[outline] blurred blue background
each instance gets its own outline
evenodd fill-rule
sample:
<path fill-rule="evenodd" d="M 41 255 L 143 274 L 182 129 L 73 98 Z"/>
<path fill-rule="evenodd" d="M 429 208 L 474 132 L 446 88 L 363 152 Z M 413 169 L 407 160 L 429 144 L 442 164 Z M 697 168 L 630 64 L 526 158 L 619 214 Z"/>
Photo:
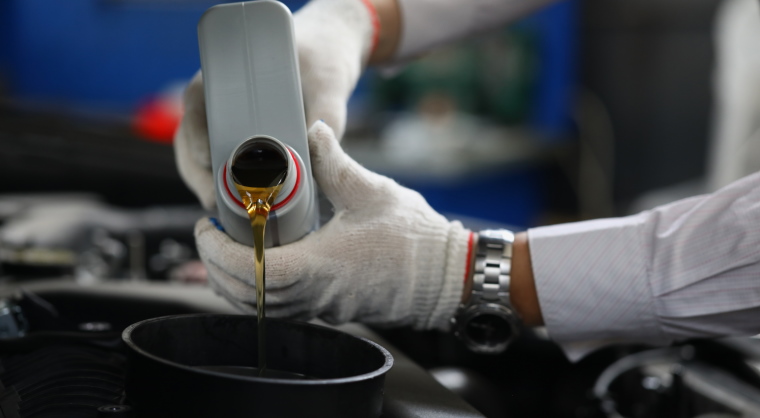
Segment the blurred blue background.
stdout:
<path fill-rule="evenodd" d="M 6 98 L 17 104 L 72 114 L 117 117 L 127 121 L 142 118 L 157 119 L 149 102 L 157 96 L 177 94 L 199 67 L 196 26 L 201 14 L 219 1 L 193 0 L 4 0 L 0 6 L 0 36 L 9 42 L 0 42 L 0 88 Z M 564 1 L 508 28 L 526 40 L 520 46 L 523 55 L 537 62 L 516 83 L 521 94 L 510 102 L 518 116 L 507 120 L 510 125 L 529 126 L 537 132 L 536 141 L 550 144 L 568 138 L 572 127 L 570 114 L 577 71 L 577 5 L 575 1 Z M 421 191 L 438 211 L 478 217 L 525 227 L 536 223 L 544 205 L 541 172 L 535 165 L 510 166 L 489 173 L 465 174 L 457 182 L 444 182 L 400 176 L 402 182 Z M 350 107 L 382 111 L 381 90 L 391 84 L 370 81 L 377 75 L 370 75 L 361 80 Z M 467 209 L 445 196 L 474 186 L 481 195 L 496 201 Z M 350 114 L 361 114 L 352 124 L 361 127 L 371 115 L 350 109 Z M 284 1 L 294 12 L 306 2 L 301 1 Z M 159 127 L 158 136 L 170 141 L 171 132 Z M 151 126 L 137 131 L 151 137 Z M 394 110 L 410 110 L 411 102 Z M 482 106 L 469 112 L 483 113 Z M 459 49 L 469 49 L 472 44 L 465 44 Z M 377 170 L 384 171 L 382 164 Z"/>
<path fill-rule="evenodd" d="M 196 27 L 199 18 L 206 9 L 220 2 L 199 0 L 33 0 L 4 0 L 0 6 L 0 33 L 7 42 L 0 43 L 0 60 L 6 92 L 15 98 L 93 108 L 104 108 L 123 111 L 131 110 L 145 97 L 160 91 L 171 83 L 189 79 L 199 66 Z M 529 18 L 525 23 L 539 34 L 538 54 L 541 58 L 533 119 L 536 124 L 557 134 L 567 127 L 570 89 L 575 80 L 576 47 L 575 2 L 565 1 Z M 283 1 L 294 11 L 301 7 L 306 1 Z"/>

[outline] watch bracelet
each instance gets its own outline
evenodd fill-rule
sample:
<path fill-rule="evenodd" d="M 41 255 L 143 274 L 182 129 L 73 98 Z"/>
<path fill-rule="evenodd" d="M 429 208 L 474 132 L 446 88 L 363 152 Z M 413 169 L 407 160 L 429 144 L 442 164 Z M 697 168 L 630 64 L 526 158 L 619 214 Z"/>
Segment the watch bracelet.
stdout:
<path fill-rule="evenodd" d="M 485 230 L 478 233 L 478 240 L 475 255 L 472 283 L 472 291 L 467 305 L 484 302 L 497 303 L 504 306 L 511 307 L 510 298 L 511 272 L 512 253 L 514 240 L 514 233 L 508 230 L 503 229 L 499 230 Z"/>

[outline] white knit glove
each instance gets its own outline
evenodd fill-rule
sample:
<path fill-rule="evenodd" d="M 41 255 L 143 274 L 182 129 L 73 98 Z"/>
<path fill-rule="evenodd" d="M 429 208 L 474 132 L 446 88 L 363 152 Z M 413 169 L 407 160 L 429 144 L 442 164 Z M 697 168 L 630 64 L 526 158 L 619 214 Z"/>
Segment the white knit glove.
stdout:
<path fill-rule="evenodd" d="M 368 2 L 361 0 L 312 0 L 296 13 L 294 17 L 295 32 L 299 58 L 300 73 L 306 113 L 307 126 L 312 126 L 315 121 L 322 120 L 334 129 L 338 139 L 342 138 L 346 124 L 347 102 L 369 58 L 374 46 L 377 27 L 372 22 L 377 20 L 373 10 L 368 9 Z"/>
<path fill-rule="evenodd" d="M 342 137 L 346 123 L 347 102 L 369 57 L 374 42 L 375 30 L 373 13 L 362 0 L 313 0 L 295 14 L 294 23 L 307 126 L 311 126 L 316 120 L 322 120 L 335 129 L 338 138 Z M 175 137 L 175 153 L 179 171 L 188 186 L 197 196 L 206 209 L 215 208 L 215 202 L 202 78 L 199 71 L 187 87 L 184 100 L 185 113 Z"/>
<path fill-rule="evenodd" d="M 335 206 L 336 213 L 331 221 L 315 232 L 294 243 L 266 250 L 266 293 L 267 313 L 273 317 L 320 318 L 332 323 L 355 321 L 379 325 L 411 325 L 419 329 L 446 328 L 461 298 L 471 235 L 459 222 L 450 222 L 431 208 L 421 195 L 361 166 L 344 153 L 330 128 L 318 121 L 309 131 L 309 142 L 314 175 L 320 187 Z M 217 229 L 206 217 L 196 224 L 195 236 L 200 255 L 206 265 L 211 285 L 240 309 L 255 311 L 255 280 L 252 248 L 239 244 Z"/>

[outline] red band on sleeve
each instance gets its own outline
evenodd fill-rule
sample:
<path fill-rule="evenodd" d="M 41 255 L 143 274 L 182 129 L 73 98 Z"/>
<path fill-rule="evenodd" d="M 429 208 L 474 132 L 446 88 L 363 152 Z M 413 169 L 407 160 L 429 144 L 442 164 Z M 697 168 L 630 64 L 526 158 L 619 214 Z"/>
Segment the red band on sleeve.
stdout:
<path fill-rule="evenodd" d="M 373 28 L 372 41 L 369 56 L 370 57 L 372 56 L 377 46 L 379 40 L 379 36 L 381 27 L 379 17 L 376 9 L 370 0 L 361 0 L 364 5 L 365 5 L 369 12 Z"/>
<path fill-rule="evenodd" d="M 474 233 L 470 232 L 468 240 L 468 247 L 467 254 L 466 267 L 464 277 L 465 286 L 468 280 L 470 271 L 471 271 L 472 255 L 473 247 Z"/>

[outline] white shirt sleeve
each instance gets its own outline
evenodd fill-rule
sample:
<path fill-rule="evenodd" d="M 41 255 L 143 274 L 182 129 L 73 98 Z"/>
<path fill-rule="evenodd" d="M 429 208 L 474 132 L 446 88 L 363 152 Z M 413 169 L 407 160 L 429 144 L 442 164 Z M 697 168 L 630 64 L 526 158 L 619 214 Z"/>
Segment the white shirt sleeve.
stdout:
<path fill-rule="evenodd" d="M 751 335 L 760 333 L 760 172 L 735 182 L 712 194 L 689 198 L 628 217 L 597 220 L 537 228 L 528 231 L 531 257 L 540 305 L 549 335 L 562 346 L 568 356 L 574 360 L 599 347 L 614 342 L 641 342 L 660 344 L 691 337 L 714 337 L 730 335 Z"/>
<path fill-rule="evenodd" d="M 523 16 L 544 5 L 558 0 L 398 0 L 402 22 L 402 31 L 400 43 L 396 55 L 396 59 L 402 61 L 428 51 L 440 45 L 464 38 L 477 33 L 494 29 Z"/>

